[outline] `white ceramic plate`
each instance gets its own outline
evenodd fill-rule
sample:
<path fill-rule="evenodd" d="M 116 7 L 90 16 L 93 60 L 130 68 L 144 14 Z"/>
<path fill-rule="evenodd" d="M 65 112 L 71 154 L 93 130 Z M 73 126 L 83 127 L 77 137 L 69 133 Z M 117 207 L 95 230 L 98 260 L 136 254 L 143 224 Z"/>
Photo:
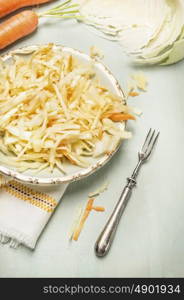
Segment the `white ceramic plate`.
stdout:
<path fill-rule="evenodd" d="M 6 176 L 14 178 L 16 180 L 29 184 L 50 185 L 75 181 L 87 176 L 91 174 L 108 162 L 118 149 L 120 145 L 117 146 L 117 147 L 111 154 L 105 155 L 99 158 L 90 158 L 90 166 L 86 168 L 82 168 L 68 163 L 66 167 L 67 174 L 62 174 L 58 169 L 54 169 L 53 173 L 51 173 L 46 169 L 37 175 L 35 175 L 34 171 L 27 171 L 22 173 L 18 172 L 15 168 L 0 164 L 0 173 Z M 115 94 L 122 97 L 124 100 L 124 94 L 119 84 L 107 67 L 98 61 L 94 61 L 94 67 L 97 75 L 100 79 L 102 84 L 107 87 Z M 14 54 L 19 55 L 28 55 L 32 53 L 38 49 L 39 45 L 35 45 L 12 51 L 2 57 L 3 60 L 8 62 Z M 65 52 L 70 53 L 75 56 L 82 61 L 89 63 L 92 59 L 90 56 L 72 48 L 66 47 L 59 45 L 55 45 L 55 47 L 59 47 Z"/>

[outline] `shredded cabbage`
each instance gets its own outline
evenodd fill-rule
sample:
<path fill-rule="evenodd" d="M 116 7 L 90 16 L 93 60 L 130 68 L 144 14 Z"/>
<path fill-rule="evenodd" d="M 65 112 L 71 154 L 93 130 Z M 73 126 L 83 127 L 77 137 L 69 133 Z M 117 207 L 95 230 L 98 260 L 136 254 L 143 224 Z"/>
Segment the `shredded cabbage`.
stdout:
<path fill-rule="evenodd" d="M 124 126 L 119 126 L 114 122 L 108 119 L 108 115 L 115 113 L 128 114 L 131 110 L 124 103 L 123 99 L 111 93 L 106 87 L 102 86 L 96 75 L 93 67 L 91 63 L 86 64 L 81 62 L 75 57 L 70 54 L 63 51 L 58 47 L 49 44 L 41 47 L 28 57 L 16 55 L 14 55 L 12 63 L 6 63 L 0 60 L 0 162 L 18 168 L 19 171 L 24 171 L 28 169 L 34 169 L 41 170 L 49 166 L 52 171 L 55 166 L 62 172 L 66 172 L 62 164 L 67 160 L 74 164 L 83 167 L 88 165 L 87 157 L 96 157 L 103 154 L 112 152 L 117 146 L 121 139 L 130 137 L 129 133 L 125 131 Z M 123 119 L 120 123 L 124 123 Z"/>

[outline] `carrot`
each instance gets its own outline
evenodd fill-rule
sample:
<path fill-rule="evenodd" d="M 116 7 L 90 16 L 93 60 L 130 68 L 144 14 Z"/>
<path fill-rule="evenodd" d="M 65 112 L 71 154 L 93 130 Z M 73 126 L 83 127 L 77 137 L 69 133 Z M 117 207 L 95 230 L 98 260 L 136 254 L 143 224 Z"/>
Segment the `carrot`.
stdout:
<path fill-rule="evenodd" d="M 94 210 L 98 212 L 104 212 L 105 210 L 105 208 L 101 206 L 93 206 L 93 205 L 95 198 L 89 198 L 85 208 L 83 212 L 82 216 L 80 216 L 79 222 L 77 226 L 74 230 L 72 234 L 72 239 L 76 241 L 77 241 L 81 232 L 88 217 L 91 211 Z"/>
<path fill-rule="evenodd" d="M 103 131 L 100 127 L 98 136 L 99 140 L 101 140 L 103 136 Z"/>
<path fill-rule="evenodd" d="M 78 227 L 76 231 L 74 232 L 73 236 L 73 240 L 77 241 L 79 236 L 81 232 L 85 222 L 89 215 L 93 207 L 93 203 L 95 199 L 93 198 L 92 198 L 88 200 L 85 210 L 80 222 Z"/>
<path fill-rule="evenodd" d="M 130 120 L 134 120 L 136 119 L 133 115 L 125 113 L 109 113 L 105 114 L 101 117 L 104 118 L 108 118 L 115 122 L 125 121 Z"/>
<path fill-rule="evenodd" d="M 135 117 L 133 115 L 124 113 L 114 113 L 108 117 L 110 118 L 110 119 L 115 122 L 130 120 L 135 120 Z"/>
<path fill-rule="evenodd" d="M 1 23 L 0 26 L 0 50 L 4 49 L 4 48 L 23 37 L 27 36 L 28 35 L 37 29 L 39 17 L 45 17 L 43 16 L 58 18 L 79 18 L 79 16 L 75 14 L 79 12 L 77 8 L 78 6 L 79 5 L 75 4 L 70 5 L 71 0 L 66 0 L 66 1 L 59 5 L 53 8 L 52 8 L 45 12 L 38 14 L 35 12 L 30 10 L 26 10 L 19 13 L 11 17 L 7 20 Z M 28 3 L 28 0 L 26 1 L 18 1 L 21 2 Z M 70 10 L 72 9 L 70 8 L 74 8 L 75 6 L 75 9 Z M 3 0 L 4 3 L 7 0 Z M 16 2 L 12 0 L 13 3 Z M 32 1 L 32 2 L 36 2 L 37 1 Z M 40 2 L 38 0 L 37 3 Z"/>
<path fill-rule="evenodd" d="M 35 30 L 36 30 L 38 23 L 38 17 L 36 13 L 32 11 L 26 10 L 10 18 L 4 22 L 0 24 L 0 49 L 2 49 L 19 39 L 31 33 Z"/>
<path fill-rule="evenodd" d="M 26 7 L 27 6 L 31 6 L 41 4 L 53 1 L 54 0 L 0 0 L 0 17 L 3 17 L 16 10 L 20 8 Z"/>
<path fill-rule="evenodd" d="M 99 212 L 104 212 L 105 210 L 105 208 L 100 206 L 93 206 L 92 209 Z"/>
<path fill-rule="evenodd" d="M 134 91 L 130 91 L 132 92 L 129 92 L 129 96 L 134 97 L 139 96 L 139 93 Z"/>

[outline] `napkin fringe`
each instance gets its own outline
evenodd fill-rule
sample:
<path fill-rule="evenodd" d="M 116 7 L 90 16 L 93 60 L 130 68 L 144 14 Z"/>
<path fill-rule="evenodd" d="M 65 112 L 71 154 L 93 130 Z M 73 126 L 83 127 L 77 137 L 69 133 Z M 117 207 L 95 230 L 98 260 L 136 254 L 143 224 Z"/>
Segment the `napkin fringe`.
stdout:
<path fill-rule="evenodd" d="M 4 235 L 1 233 L 0 234 L 0 244 L 9 244 L 9 247 L 16 249 L 20 244 L 16 239 L 10 238 L 9 237 Z"/>
<path fill-rule="evenodd" d="M 10 228 L 4 228 L 1 223 L 0 225 L 0 229 L 1 227 L 0 234 L 0 244 L 7 244 L 12 248 L 16 248 L 21 244 L 27 245 L 29 248 L 33 249 L 35 245 L 34 241 L 30 240 L 32 239 L 30 238 L 23 233 L 22 233 Z"/>
<path fill-rule="evenodd" d="M 1 233 L 0 234 L 0 243 L 2 244 L 6 244 L 10 242 L 10 238 L 6 236 Z"/>
<path fill-rule="evenodd" d="M 13 239 L 11 239 L 9 245 L 10 247 L 15 249 L 18 248 L 18 247 L 20 244 L 17 240 Z"/>

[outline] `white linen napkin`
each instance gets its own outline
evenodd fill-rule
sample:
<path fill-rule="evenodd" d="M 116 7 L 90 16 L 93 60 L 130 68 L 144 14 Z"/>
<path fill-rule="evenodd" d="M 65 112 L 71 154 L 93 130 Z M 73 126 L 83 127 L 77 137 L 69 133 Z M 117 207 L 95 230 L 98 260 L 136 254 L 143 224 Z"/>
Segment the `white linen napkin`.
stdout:
<path fill-rule="evenodd" d="M 0 243 L 4 244 L 9 243 L 10 247 L 16 248 L 18 245 L 22 244 L 34 250 L 37 241 L 44 228 L 51 216 L 57 205 L 61 199 L 68 185 L 69 184 L 63 184 L 46 187 L 32 186 L 28 185 L 24 185 L 16 181 L 7 179 L 0 175 Z"/>

